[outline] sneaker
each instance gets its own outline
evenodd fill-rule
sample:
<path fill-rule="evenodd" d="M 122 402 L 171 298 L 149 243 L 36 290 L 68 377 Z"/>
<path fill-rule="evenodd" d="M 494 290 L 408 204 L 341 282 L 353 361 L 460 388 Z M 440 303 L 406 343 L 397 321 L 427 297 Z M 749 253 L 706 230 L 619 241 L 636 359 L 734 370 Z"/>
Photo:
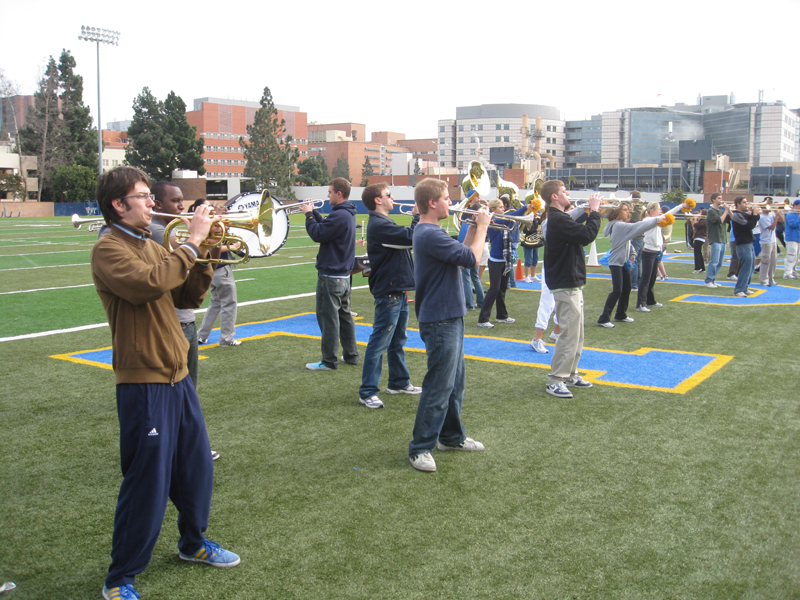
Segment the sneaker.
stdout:
<path fill-rule="evenodd" d="M 716 284 L 717 283 L 712 282 L 705 282 L 703 285 L 708 288 L 714 288 L 721 287 Z"/>
<path fill-rule="evenodd" d="M 737 275 L 731 275 L 727 276 L 727 279 L 735 281 L 738 279 Z"/>
<path fill-rule="evenodd" d="M 736 297 L 741 297 L 739 298 L 748 297 L 746 296 L 748 295 L 743 292 L 737 292 L 733 295 Z"/>
<path fill-rule="evenodd" d="M 631 291 L 638 291 L 638 287 L 633 287 L 632 286 Z"/>
<path fill-rule="evenodd" d="M 556 384 L 550 384 L 546 385 L 546 391 L 547 393 L 560 398 L 573 398 L 573 394 L 568 390 L 566 386 L 563 382 L 560 382 Z"/>
<path fill-rule="evenodd" d="M 229 342 L 224 342 L 226 343 L 220 342 L 218 346 L 223 347 L 229 346 L 234 347 L 242 345 L 242 342 L 234 339 Z"/>
<path fill-rule="evenodd" d="M 305 365 L 307 369 L 314 371 L 319 371 L 334 370 L 324 365 L 321 361 L 316 363 L 308 363 Z"/>
<path fill-rule="evenodd" d="M 358 316 L 358 313 L 351 310 L 350 312 L 351 316 L 355 317 Z"/>
<path fill-rule="evenodd" d="M 614 328 L 615 326 L 613 323 L 609 322 L 598 322 L 597 325 L 606 328 Z"/>
<path fill-rule="evenodd" d="M 531 282 L 541 282 L 541 280 L 538 276 L 534 276 L 531 278 Z"/>
<path fill-rule="evenodd" d="M 483 451 L 485 448 L 483 444 L 468 437 L 466 437 L 464 441 L 457 446 L 449 446 L 445 445 L 440 442 L 437 442 L 437 449 L 441 451 L 455 450 L 464 451 Z"/>
<path fill-rule="evenodd" d="M 198 345 L 203 345 L 207 344 L 207 339 L 199 339 L 198 337 Z"/>
<path fill-rule="evenodd" d="M 359 398 L 359 403 L 371 409 L 383 408 L 384 406 L 383 402 L 379 399 L 377 395 L 373 395 L 367 398 Z"/>
<path fill-rule="evenodd" d="M 119 587 L 109 588 L 104 585 L 102 591 L 103 598 L 107 600 L 134 600 L 140 598 L 140 594 L 134 589 L 133 585 L 128 584 Z"/>
<path fill-rule="evenodd" d="M 702 272 L 702 270 L 696 269 L 691 273 L 695 274 L 699 274 L 698 273 Z"/>
<path fill-rule="evenodd" d="M 532 283 L 531 277 L 529 276 L 524 276 L 522 280 L 523 282 L 528 283 Z"/>
<path fill-rule="evenodd" d="M 630 317 L 626 317 L 623 319 L 614 319 L 618 322 L 630 323 L 634 322 L 634 319 Z"/>
<path fill-rule="evenodd" d="M 487 322 L 478 322 L 477 325 L 479 327 L 489 329 L 494 327 L 495 326 L 491 323 Z"/>
<path fill-rule="evenodd" d="M 505 323 L 510 324 L 515 322 L 515 319 L 510 317 L 508 317 L 504 319 L 496 319 L 496 321 L 494 322 L 501 323 Z"/>
<path fill-rule="evenodd" d="M 648 305 L 648 307 L 652 307 L 659 308 L 663 307 L 663 304 L 658 302 L 656 302 L 656 303 Z"/>
<path fill-rule="evenodd" d="M 237 566 L 240 562 L 240 556 L 221 548 L 219 544 L 206 539 L 203 547 L 194 556 L 189 556 L 179 552 L 179 557 L 183 560 L 208 564 L 215 567 L 232 567 Z"/>
<path fill-rule="evenodd" d="M 554 342 L 556 342 L 560 336 L 561 334 L 559 333 L 551 332 L 549 339 Z"/>
<path fill-rule="evenodd" d="M 391 395 L 401 394 L 405 394 L 416 395 L 421 394 L 422 388 L 409 384 L 403 388 L 395 389 L 387 388 L 387 393 Z"/>
<path fill-rule="evenodd" d="M 638 312 L 650 312 L 652 311 L 648 308 L 644 306 L 639 306 L 634 309 Z"/>
<path fill-rule="evenodd" d="M 542 354 L 546 354 L 549 352 L 541 339 L 534 339 L 530 344 L 533 350 L 538 353 Z"/>
<path fill-rule="evenodd" d="M 751 289 L 748 289 L 744 292 L 746 296 L 754 295 L 755 291 Z"/>
<path fill-rule="evenodd" d="M 661 276 L 658 276 L 656 280 L 657 282 L 661 282 L 665 281 L 665 278 Z"/>
<path fill-rule="evenodd" d="M 436 472 L 436 463 L 430 452 L 425 452 L 423 453 L 409 458 L 409 462 L 411 463 L 412 467 L 420 471 L 427 472 Z"/>
<path fill-rule="evenodd" d="M 575 377 L 567 380 L 564 384 L 568 387 L 574 387 L 587 389 L 593 387 L 592 383 L 583 379 L 581 376 L 577 375 Z"/>
<path fill-rule="evenodd" d="M 220 454 L 218 452 L 211 450 L 211 453 L 212 461 L 215 461 L 219 459 L 220 458 Z"/>

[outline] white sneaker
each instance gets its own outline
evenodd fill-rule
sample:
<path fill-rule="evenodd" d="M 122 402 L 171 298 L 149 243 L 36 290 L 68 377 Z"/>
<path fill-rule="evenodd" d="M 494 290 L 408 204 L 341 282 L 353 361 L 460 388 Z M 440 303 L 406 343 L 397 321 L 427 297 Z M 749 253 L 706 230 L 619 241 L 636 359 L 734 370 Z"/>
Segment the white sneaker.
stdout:
<path fill-rule="evenodd" d="M 436 463 L 430 452 L 426 452 L 413 457 L 409 457 L 409 460 L 413 468 L 425 472 L 436 472 Z"/>
<path fill-rule="evenodd" d="M 483 328 L 489 329 L 494 327 L 493 323 L 487 322 L 478 322 L 477 325 L 478 327 Z"/>
<path fill-rule="evenodd" d="M 736 281 L 738 279 L 737 275 L 729 275 L 731 276 L 727 276 L 727 279 Z"/>
<path fill-rule="evenodd" d="M 558 382 L 560 383 L 546 385 L 546 392 L 557 397 L 562 398 L 573 398 L 573 394 L 571 393 L 563 382 Z"/>
<path fill-rule="evenodd" d="M 560 336 L 561 334 L 559 333 L 551 332 L 549 338 L 551 341 L 556 342 Z"/>
<path fill-rule="evenodd" d="M 531 277 L 530 276 L 527 276 L 523 277 L 523 282 L 527 283 L 531 283 L 533 282 Z"/>
<path fill-rule="evenodd" d="M 702 272 L 701 270 L 696 269 L 691 273 L 696 274 Z"/>
<path fill-rule="evenodd" d="M 464 441 L 458 446 L 447 446 L 437 441 L 437 449 L 441 451 L 455 450 L 462 451 L 483 451 L 485 448 L 483 444 L 468 437 L 466 437 Z"/>
<path fill-rule="evenodd" d="M 541 279 L 537 276 L 533 276 L 532 278 L 532 282 L 541 282 Z"/>
<path fill-rule="evenodd" d="M 635 309 L 638 312 L 650 312 L 652 311 L 648 308 L 644 306 L 640 306 Z"/>
<path fill-rule="evenodd" d="M 662 276 L 658 276 L 656 280 L 657 282 L 661 282 L 665 281 L 665 278 L 661 277 Z"/>
<path fill-rule="evenodd" d="M 534 351 L 541 354 L 545 354 L 549 353 L 543 342 L 543 340 L 539 339 L 533 339 L 530 345 Z"/>
<path fill-rule="evenodd" d="M 746 297 L 747 295 L 746 293 L 742 292 L 737 292 L 733 295 L 736 297 Z"/>
<path fill-rule="evenodd" d="M 405 394 L 416 395 L 421 394 L 422 388 L 409 384 L 403 388 L 397 389 L 387 388 L 387 393 L 391 395 L 401 394 Z"/>
<path fill-rule="evenodd" d="M 597 325 L 606 328 L 613 328 L 615 327 L 613 323 L 609 322 L 598 322 Z"/>
<path fill-rule="evenodd" d="M 377 395 L 373 395 L 367 398 L 359 398 L 359 403 L 371 409 L 376 409 L 385 407 L 384 405 Z"/>
<path fill-rule="evenodd" d="M 656 302 L 656 303 L 648 305 L 648 307 L 652 307 L 659 308 L 663 307 L 663 304 L 658 302 Z"/>
<path fill-rule="evenodd" d="M 703 285 L 708 288 L 715 288 L 719 287 L 718 285 L 713 282 L 705 282 Z"/>
<path fill-rule="evenodd" d="M 510 317 L 508 317 L 504 319 L 496 319 L 496 321 L 494 322 L 501 323 L 505 323 L 510 324 L 515 322 L 515 319 Z"/>
<path fill-rule="evenodd" d="M 630 323 L 634 322 L 634 319 L 630 317 L 626 317 L 623 319 L 614 319 L 618 322 Z"/>

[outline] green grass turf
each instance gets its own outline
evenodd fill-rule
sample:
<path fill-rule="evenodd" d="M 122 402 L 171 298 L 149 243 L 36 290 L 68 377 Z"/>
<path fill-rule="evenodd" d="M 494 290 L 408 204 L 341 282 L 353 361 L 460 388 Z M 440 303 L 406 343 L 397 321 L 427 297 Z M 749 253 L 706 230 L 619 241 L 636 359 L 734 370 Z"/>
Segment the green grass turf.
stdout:
<path fill-rule="evenodd" d="M 797 506 L 800 489 L 800 417 L 797 410 L 797 306 L 737 308 L 669 302 L 698 288 L 657 283 L 656 295 L 666 306 L 611 330 L 594 327 L 611 282 L 590 280 L 586 289 L 586 346 L 629 351 L 644 347 L 734 355 L 732 362 L 684 395 L 597 385 L 566 402 L 544 394 L 545 369 L 468 360 L 464 419 L 468 434 L 486 444 L 483 454 L 437 453 L 437 474 L 414 472 L 405 459 L 417 398 L 385 396 L 386 408 L 373 412 L 356 403 L 361 369 L 345 366 L 331 373 L 308 373 L 303 363 L 319 359 L 319 340 L 289 337 L 250 340 L 238 347 L 202 350 L 199 391 L 213 448 L 219 451 L 209 536 L 242 556 L 242 565 L 232 570 L 185 564 L 177 558 L 176 512 L 170 507 L 152 561 L 135 585 L 144 598 L 332 598 L 607 598 L 800 598 L 800 531 Z M 50 355 L 109 346 L 107 327 L 1 343 L 3 393 L 0 400 L 4 460 L 0 462 L 0 581 L 13 580 L 20 586 L 8 598 L 97 598 L 108 564 L 115 501 L 120 479 L 113 375 L 109 370 L 52 359 Z M 5 337 L 105 321 L 93 287 L 0 295 Z M 241 302 L 314 292 L 316 247 L 298 230 L 277 257 L 252 261 L 235 272 Z M 65 223 L 70 227 L 19 231 L 24 219 L 0 219 L 0 269 L 86 263 L 93 235 L 83 237 L 81 260 L 72 253 L 29 256 L 70 249 L 82 237 L 63 219 L 33 220 L 29 223 Z M 72 267 L 1 271 L 0 292 L 92 283 L 88 264 Z M 510 289 L 507 300 L 515 325 L 478 330 L 476 312 L 466 316 L 467 334 L 531 340 L 539 293 Z M 314 311 L 314 296 L 240 306 L 238 323 Z M 371 297 L 367 289 L 355 289 L 352 302 L 361 322 L 371 322 Z M 425 371 L 424 353 L 407 353 L 413 383 L 420 384 Z M 696 278 L 687 265 L 668 265 L 670 277 Z"/>

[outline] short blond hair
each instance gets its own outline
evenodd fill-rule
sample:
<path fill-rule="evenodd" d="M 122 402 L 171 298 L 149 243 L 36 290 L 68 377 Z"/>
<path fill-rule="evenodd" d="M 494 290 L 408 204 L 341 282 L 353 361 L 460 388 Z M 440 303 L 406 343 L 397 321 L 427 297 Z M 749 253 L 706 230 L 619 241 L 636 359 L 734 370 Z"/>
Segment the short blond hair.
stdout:
<path fill-rule="evenodd" d="M 429 208 L 428 204 L 430 200 L 437 200 L 442 197 L 447 188 L 447 183 L 441 180 L 429 178 L 419 183 L 415 188 L 414 197 L 418 210 L 420 214 L 427 214 Z"/>

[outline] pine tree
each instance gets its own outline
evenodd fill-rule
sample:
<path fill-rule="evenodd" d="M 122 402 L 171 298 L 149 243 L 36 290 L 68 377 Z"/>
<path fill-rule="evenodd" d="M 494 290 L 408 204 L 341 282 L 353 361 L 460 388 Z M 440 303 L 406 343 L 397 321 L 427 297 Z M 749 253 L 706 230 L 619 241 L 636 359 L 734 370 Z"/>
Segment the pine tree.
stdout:
<path fill-rule="evenodd" d="M 369 185 L 369 176 L 375 175 L 370 161 L 369 156 L 365 156 L 365 161 L 362 167 L 362 177 L 361 186 L 365 187 Z"/>
<path fill-rule="evenodd" d="M 186 106 L 182 99 L 173 92 L 169 93 L 165 102 L 159 102 L 146 86 L 135 100 L 133 105 L 134 115 L 128 131 L 129 146 L 126 150 L 126 159 L 129 164 L 140 168 L 150 175 L 155 181 L 170 180 L 174 170 L 181 169 L 195 170 L 200 174 L 206 173 L 202 156 L 204 142 L 203 138 L 196 138 L 196 128 L 188 124 L 185 113 Z"/>
<path fill-rule="evenodd" d="M 83 92 L 83 77 L 73 73 L 77 63 L 68 50 L 63 50 L 59 61 L 59 81 L 62 92 L 59 96 L 61 103 L 61 117 L 65 124 L 68 137 L 65 144 L 66 159 L 65 163 L 95 168 L 98 163 L 97 130 L 92 126 L 93 122 L 89 107 L 84 105 L 82 96 Z"/>
<path fill-rule="evenodd" d="M 332 172 L 332 178 L 341 177 L 346 179 L 351 182 L 349 163 L 346 157 L 344 155 L 338 159 L 335 167 Z"/>
<path fill-rule="evenodd" d="M 295 178 L 295 172 L 299 158 L 299 151 L 291 146 L 292 136 L 285 136 L 285 120 L 279 119 L 269 87 L 265 87 L 260 103 L 261 107 L 256 111 L 253 124 L 246 127 L 249 140 L 240 139 L 246 164 L 243 175 L 254 179 L 260 188 L 274 188 L 277 195 L 289 198 L 295 198 L 291 186 Z"/>
<path fill-rule="evenodd" d="M 299 185 L 310 186 L 323 186 L 328 185 L 330 178 L 324 158 L 321 154 L 319 155 L 310 157 L 299 163 L 297 180 Z"/>

